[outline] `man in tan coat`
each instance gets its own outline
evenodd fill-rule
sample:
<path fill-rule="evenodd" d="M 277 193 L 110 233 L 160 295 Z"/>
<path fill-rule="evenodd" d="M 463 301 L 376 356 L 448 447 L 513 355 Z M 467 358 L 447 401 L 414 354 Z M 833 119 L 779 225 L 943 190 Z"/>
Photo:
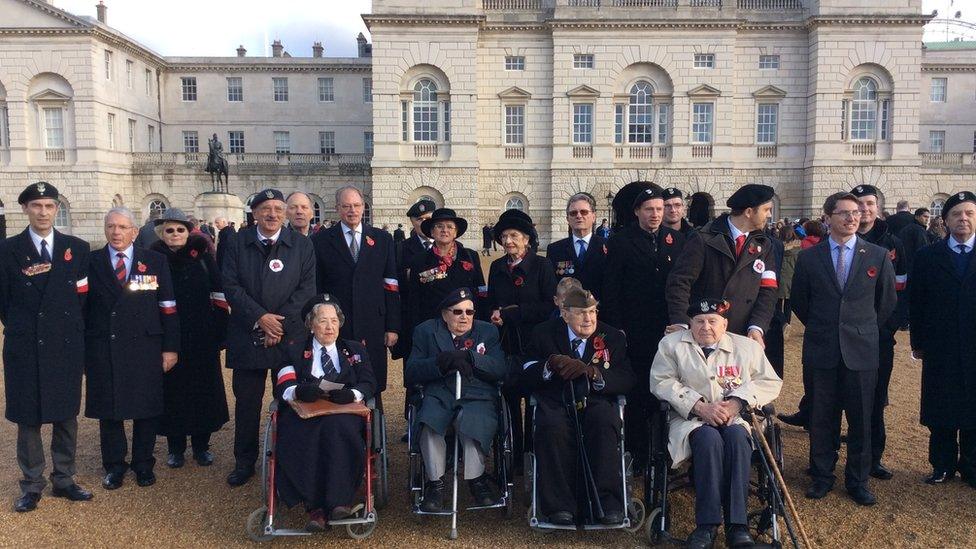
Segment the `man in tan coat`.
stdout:
<path fill-rule="evenodd" d="M 748 423 L 739 416 L 744 407 L 755 408 L 769 403 L 778 396 L 782 383 L 765 356 L 761 344 L 749 338 L 727 332 L 729 303 L 723 300 L 703 299 L 693 303 L 689 309 L 690 329 L 670 334 L 661 341 L 650 372 L 650 390 L 658 398 L 669 402 L 674 412 L 669 422 L 669 451 L 675 466 L 692 456 L 695 462 L 696 528 L 688 540 L 688 547 L 701 548 L 711 547 L 715 540 L 717 527 L 724 519 L 726 540 L 728 547 L 753 546 L 747 525 L 747 504 L 752 448 Z"/>

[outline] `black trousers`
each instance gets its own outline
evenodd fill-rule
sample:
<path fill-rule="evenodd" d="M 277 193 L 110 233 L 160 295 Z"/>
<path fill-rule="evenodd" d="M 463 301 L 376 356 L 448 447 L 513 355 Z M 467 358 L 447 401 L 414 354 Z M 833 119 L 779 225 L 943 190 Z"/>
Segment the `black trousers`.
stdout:
<path fill-rule="evenodd" d="M 624 424 L 626 449 L 630 452 L 634 460 L 635 470 L 643 471 L 649 454 L 648 439 L 650 427 L 649 421 L 652 415 L 657 412 L 658 400 L 650 394 L 648 380 L 652 359 L 644 358 L 631 358 L 631 365 L 638 382 L 627 396 L 627 405 L 625 409 L 625 420 Z"/>
<path fill-rule="evenodd" d="M 765 354 L 777 375 L 782 379 L 784 374 L 784 358 L 785 348 L 783 326 L 782 322 L 775 314 L 770 322 L 769 328 L 764 332 Z"/>
<path fill-rule="evenodd" d="M 888 391 L 893 370 L 895 341 L 894 334 L 882 328 L 880 340 L 879 367 L 871 417 L 871 443 L 872 463 L 880 463 L 886 444 L 886 429 L 884 415 L 885 409 L 888 404 Z"/>
<path fill-rule="evenodd" d="M 537 460 L 537 492 L 542 516 L 561 511 L 572 512 L 576 517 L 584 516 L 587 499 L 580 462 L 575 423 L 571 414 L 563 403 L 550 398 L 540 398 L 536 409 L 534 447 Z M 604 513 L 622 512 L 624 508 L 619 447 L 620 416 L 615 402 L 600 398 L 589 398 L 584 410 L 580 411 L 580 419 L 584 449 L 588 458 Z M 594 519 L 596 514 L 594 503 Z"/>
<path fill-rule="evenodd" d="M 99 420 L 100 443 L 103 466 L 106 472 L 124 472 L 129 468 L 138 472 L 151 471 L 156 463 L 153 453 L 157 431 L 159 423 L 159 417 L 132 420 L 132 449 L 130 462 L 126 463 L 125 459 L 128 453 L 128 444 L 122 420 Z"/>
<path fill-rule="evenodd" d="M 198 455 L 203 453 L 209 450 L 209 446 L 211 433 L 191 434 L 190 436 L 193 454 Z M 167 436 L 168 453 L 180 455 L 185 453 L 187 446 L 187 436 Z"/>
<path fill-rule="evenodd" d="M 972 482 L 976 481 L 976 429 L 962 430 L 958 429 L 930 427 L 929 452 L 929 461 L 933 468 L 951 472 L 959 471 L 965 480 Z"/>
<path fill-rule="evenodd" d="M 43 474 L 45 467 L 45 458 L 40 425 L 17 424 L 17 460 L 24 477 L 19 483 L 22 493 L 41 493 L 46 484 Z M 77 418 L 71 418 L 60 422 L 53 422 L 50 449 L 53 469 L 49 479 L 56 488 L 66 488 L 74 483 L 77 428 Z"/>
<path fill-rule="evenodd" d="M 234 369 L 232 379 L 232 387 L 235 398 L 235 427 L 234 452 L 237 468 L 246 469 L 253 469 L 259 453 L 259 432 L 263 400 L 267 384 L 268 370 L 252 370 Z"/>
<path fill-rule="evenodd" d="M 842 363 L 831 369 L 813 369 L 811 373 L 812 385 L 816 398 L 812 400 L 810 425 L 810 461 L 812 477 L 816 480 L 833 484 L 835 480 L 834 469 L 838 456 L 842 412 L 846 415 L 848 427 L 847 436 L 847 463 L 845 469 L 845 484 L 848 489 L 866 485 L 871 467 L 871 414 L 877 378 L 877 370 L 858 371 L 850 370 Z"/>
<path fill-rule="evenodd" d="M 689 440 L 694 464 L 695 506 L 696 526 L 716 526 L 724 521 L 727 526 L 748 524 L 747 508 L 752 450 L 751 437 L 747 429 L 741 425 L 713 427 L 709 425 L 704 425 L 691 432 Z"/>

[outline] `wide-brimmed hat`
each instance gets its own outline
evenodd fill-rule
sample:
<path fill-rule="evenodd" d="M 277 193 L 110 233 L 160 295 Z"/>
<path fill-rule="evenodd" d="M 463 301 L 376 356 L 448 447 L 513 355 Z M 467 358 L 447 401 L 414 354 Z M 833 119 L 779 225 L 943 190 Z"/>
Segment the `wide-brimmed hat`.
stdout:
<path fill-rule="evenodd" d="M 154 220 L 154 226 L 159 226 L 165 223 L 170 222 L 183 224 L 188 230 L 192 230 L 194 227 L 192 223 L 184 212 L 177 208 L 168 208 L 163 213 L 161 217 Z"/>
<path fill-rule="evenodd" d="M 502 213 L 497 222 L 492 228 L 494 241 L 501 243 L 501 236 L 504 231 L 510 229 L 515 229 L 527 235 L 531 241 L 537 238 L 537 233 L 534 227 L 531 217 L 523 211 L 515 209 L 509 209 Z"/>
<path fill-rule="evenodd" d="M 661 192 L 663 189 L 659 186 L 651 182 L 645 181 L 634 181 L 622 187 L 613 198 L 611 206 L 615 214 L 615 221 L 618 226 L 627 226 L 636 221 L 636 216 L 634 213 L 634 203 L 638 196 L 646 190 L 651 189 Z"/>
<path fill-rule="evenodd" d="M 430 233 L 436 223 L 443 221 L 453 221 L 457 229 L 456 238 L 460 238 L 467 229 L 467 221 L 463 218 L 459 217 L 453 209 L 447 208 L 439 208 L 434 211 L 431 217 L 425 220 L 421 224 L 421 230 L 427 237 L 432 238 Z"/>

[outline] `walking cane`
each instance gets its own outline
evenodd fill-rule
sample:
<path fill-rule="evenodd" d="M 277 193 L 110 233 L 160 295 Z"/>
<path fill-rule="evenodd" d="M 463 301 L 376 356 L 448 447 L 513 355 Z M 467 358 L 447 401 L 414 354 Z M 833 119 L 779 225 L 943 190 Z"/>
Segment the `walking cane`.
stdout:
<path fill-rule="evenodd" d="M 593 509 L 595 503 L 596 511 L 596 519 L 601 520 L 605 515 L 599 497 L 599 492 L 596 486 L 591 467 L 584 443 L 579 415 L 579 410 L 585 407 L 585 395 L 583 400 L 577 403 L 575 388 L 575 383 L 573 379 L 569 383 L 572 401 L 569 405 L 572 409 L 576 434 L 578 454 L 584 479 L 584 485 L 586 490 L 588 509 L 591 521 L 594 522 L 594 516 Z"/>
<path fill-rule="evenodd" d="M 458 448 L 460 433 L 455 428 L 453 460 L 455 461 L 453 469 L 453 483 L 452 506 L 452 521 L 450 539 L 454 540 L 458 538 L 457 526 L 458 504 L 458 471 L 459 467 L 458 460 Z M 461 375 L 459 371 L 455 371 L 455 405 L 461 399 Z M 460 418 L 460 410 L 456 417 Z"/>
<path fill-rule="evenodd" d="M 753 430 L 762 447 L 763 452 L 772 471 L 776 481 L 782 492 L 787 508 L 798 528 L 802 540 L 805 547 L 811 549 L 815 547 L 811 542 L 808 537 L 799 514 L 795 507 L 794 503 L 780 471 L 772 451 L 764 435 L 764 433 L 754 413 L 748 413 Z"/>

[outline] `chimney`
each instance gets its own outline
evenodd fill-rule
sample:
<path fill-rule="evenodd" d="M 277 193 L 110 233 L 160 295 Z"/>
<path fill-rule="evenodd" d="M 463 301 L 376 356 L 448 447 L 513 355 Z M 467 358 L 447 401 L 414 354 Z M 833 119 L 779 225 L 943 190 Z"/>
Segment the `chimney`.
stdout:
<path fill-rule="evenodd" d="M 247 50 L 242 46 L 244 45 L 240 45 L 237 49 L 236 51 L 237 53 L 237 57 L 245 57 L 247 52 Z"/>
<path fill-rule="evenodd" d="M 358 49 L 358 57 L 367 57 L 366 52 L 367 54 L 367 45 L 368 47 L 367 41 L 363 33 L 359 33 L 357 37 Z"/>
<path fill-rule="evenodd" d="M 314 42 L 312 49 L 314 58 L 322 58 L 323 56 L 324 48 L 321 42 Z"/>
<path fill-rule="evenodd" d="M 96 6 L 97 14 L 97 19 L 101 24 L 107 25 L 107 6 L 100 0 L 98 5 Z"/>
<path fill-rule="evenodd" d="M 272 44 L 272 56 L 277 58 L 282 56 L 283 50 L 283 46 L 280 40 L 274 40 Z"/>

